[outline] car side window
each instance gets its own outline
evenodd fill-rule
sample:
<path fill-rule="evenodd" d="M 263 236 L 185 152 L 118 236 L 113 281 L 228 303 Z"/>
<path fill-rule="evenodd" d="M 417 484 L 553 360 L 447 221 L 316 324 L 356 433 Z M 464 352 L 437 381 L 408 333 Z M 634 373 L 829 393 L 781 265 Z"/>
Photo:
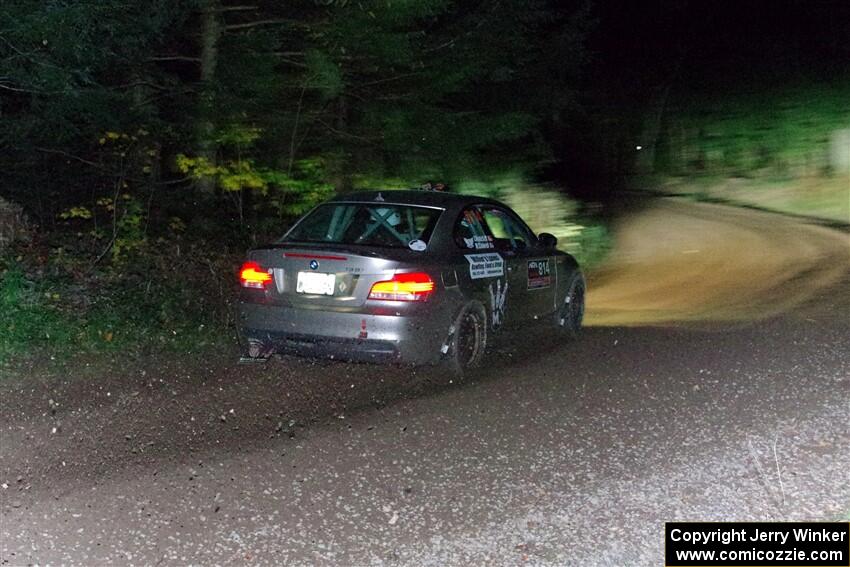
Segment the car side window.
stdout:
<path fill-rule="evenodd" d="M 460 248 L 468 250 L 485 250 L 494 248 L 493 239 L 486 231 L 483 225 L 481 213 L 476 207 L 467 207 L 460 215 L 454 227 L 453 235 L 456 245 Z"/>
<path fill-rule="evenodd" d="M 523 250 L 535 246 L 536 240 L 533 235 L 520 220 L 506 210 L 496 207 L 482 207 L 481 211 L 486 225 L 493 237 L 497 249 L 504 250 Z"/>

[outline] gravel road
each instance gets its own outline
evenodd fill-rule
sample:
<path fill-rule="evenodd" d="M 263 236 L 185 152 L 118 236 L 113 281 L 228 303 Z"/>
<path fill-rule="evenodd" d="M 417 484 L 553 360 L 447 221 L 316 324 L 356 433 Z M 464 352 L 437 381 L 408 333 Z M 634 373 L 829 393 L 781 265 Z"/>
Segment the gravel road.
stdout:
<path fill-rule="evenodd" d="M 194 359 L 80 364 L 71 370 L 41 370 L 0 383 L 0 558 L 1 564 L 148 565 L 662 565 L 664 521 L 846 519 L 850 513 L 850 247 L 848 236 L 770 214 L 662 200 L 632 215 L 619 226 L 617 249 L 608 266 L 590 278 L 589 329 L 576 343 L 563 344 L 542 332 L 532 340 L 499 344 L 487 369 L 458 383 L 434 372 L 281 358 L 262 366 L 235 366 L 231 351 Z"/>

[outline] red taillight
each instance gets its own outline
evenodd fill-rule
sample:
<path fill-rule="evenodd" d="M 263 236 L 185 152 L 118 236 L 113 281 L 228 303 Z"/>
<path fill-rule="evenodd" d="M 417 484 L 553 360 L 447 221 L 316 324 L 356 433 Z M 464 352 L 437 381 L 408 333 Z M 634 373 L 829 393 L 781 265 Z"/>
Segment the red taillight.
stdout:
<path fill-rule="evenodd" d="M 435 284 L 428 274 L 422 273 L 404 273 L 397 274 L 390 280 L 376 282 L 372 287 L 369 294 L 369 299 L 373 299 L 399 301 L 416 301 L 426 299 L 430 293 L 434 290 Z"/>
<path fill-rule="evenodd" d="M 249 261 L 242 264 L 239 276 L 241 286 L 247 288 L 264 289 L 272 280 L 271 274 L 263 270 L 257 262 Z"/>

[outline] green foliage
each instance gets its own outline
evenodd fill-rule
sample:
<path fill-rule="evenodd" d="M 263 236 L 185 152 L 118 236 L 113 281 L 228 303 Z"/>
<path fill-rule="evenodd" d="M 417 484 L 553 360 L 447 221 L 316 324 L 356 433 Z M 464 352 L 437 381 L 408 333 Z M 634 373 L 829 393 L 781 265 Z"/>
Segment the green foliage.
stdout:
<path fill-rule="evenodd" d="M 143 114 L 147 110 L 132 103 L 132 90 L 112 88 L 118 84 L 128 82 L 134 71 L 166 36 L 169 29 L 183 20 L 191 2 L 165 0 L 117 2 L 102 2 L 93 0 L 42 2 L 31 0 L 19 0 L 5 3 L 0 11 L 0 27 L 3 31 L 3 39 L 0 43 L 0 76 L 5 86 L 21 95 L 17 103 L 25 103 L 27 112 L 14 112 L 3 119 L 12 120 L 8 132 L 25 133 L 34 144 L 68 143 L 89 138 L 100 128 L 115 127 Z M 10 139 L 16 146 L 22 141 Z"/>
<path fill-rule="evenodd" d="M 788 87 L 760 93 L 734 92 L 675 100 L 667 114 L 667 126 L 660 141 L 656 164 L 658 172 L 667 174 L 716 175 L 785 179 L 829 173 L 829 139 L 834 130 L 850 128 L 850 88 L 845 82 L 828 83 L 813 83 L 793 88 Z"/>
<path fill-rule="evenodd" d="M 488 196 L 501 200 L 512 208 L 525 220 L 535 233 L 547 232 L 557 237 L 559 248 L 571 253 L 585 270 L 598 265 L 606 256 L 611 246 L 611 236 L 606 224 L 593 215 L 583 212 L 581 204 L 554 188 L 527 182 L 521 175 L 515 174 L 484 180 L 464 180 L 457 185 L 460 193 Z"/>
<path fill-rule="evenodd" d="M 228 127 L 222 128 L 216 137 L 216 141 L 221 145 L 234 146 L 237 148 L 248 147 L 255 143 L 262 135 L 262 129 L 251 126 L 246 127 L 240 124 L 232 124 Z"/>
<path fill-rule="evenodd" d="M 60 311 L 58 305 L 61 296 L 47 286 L 38 284 L 26 278 L 25 273 L 19 265 L 13 264 L 3 267 L 0 277 L 0 363 L 4 363 L 13 356 L 68 343 L 74 338 L 77 329 L 70 319 Z"/>
<path fill-rule="evenodd" d="M 305 55 L 305 63 L 308 71 L 305 85 L 319 90 L 321 97 L 325 100 L 330 100 L 335 98 L 342 93 L 344 86 L 343 77 L 339 66 L 326 54 L 316 49 L 310 49 Z"/>
<path fill-rule="evenodd" d="M 36 188 L 42 202 L 56 203 L 58 213 L 80 205 L 94 185 L 145 178 L 120 159 L 155 140 L 153 162 L 144 166 L 155 184 L 177 159 L 177 171 L 204 185 L 212 180 L 227 193 L 247 189 L 275 198 L 270 183 L 297 191 L 301 180 L 296 163 L 320 159 L 324 165 L 324 183 L 346 190 L 354 177 L 452 177 L 517 169 L 533 171 L 539 161 L 552 156 L 541 123 L 569 106 L 578 70 L 586 59 L 582 42 L 590 25 L 585 4 L 519 0 L 472 5 L 445 0 L 276 3 L 230 10 L 215 12 L 219 34 L 207 31 L 199 0 L 102 2 L 91 1 L 42 3 L 24 0 L 0 9 L 0 76 L 12 102 L 3 104 L 4 124 L 0 137 L 13 150 L 0 159 L 18 177 L 4 180 L 25 202 Z M 204 56 L 202 41 L 211 37 L 217 50 Z M 151 134 L 144 139 L 132 133 L 142 126 Z M 545 90 L 534 77 L 549 73 Z M 197 82 L 198 72 L 212 78 L 203 84 Z M 71 180 L 58 188 L 55 179 Z M 104 137 L 104 132 L 119 134 L 119 138 Z M 280 182 L 282 172 L 292 179 Z"/>
<path fill-rule="evenodd" d="M 268 204 L 279 211 L 280 216 L 291 218 L 302 214 L 319 203 L 329 198 L 334 192 L 333 186 L 325 181 L 326 177 L 324 162 L 318 158 L 297 160 L 294 164 L 292 174 L 272 170 L 266 172 L 266 178 L 269 185 L 273 188 Z"/>
<path fill-rule="evenodd" d="M 176 163 L 178 170 L 197 179 L 205 177 L 215 177 L 224 191 L 240 191 L 244 189 L 258 189 L 265 192 L 268 185 L 265 175 L 267 170 L 258 170 L 253 160 L 249 159 L 242 159 L 235 161 L 228 161 L 215 164 L 203 156 L 189 157 L 179 153 L 176 158 Z"/>
<path fill-rule="evenodd" d="M 110 250 L 113 261 L 116 265 L 128 260 L 131 256 L 139 252 L 147 244 L 147 236 L 144 231 L 143 222 L 145 218 L 141 203 L 126 193 L 122 198 L 123 210 L 120 216 L 116 215 L 114 222 L 114 240 Z"/>
<path fill-rule="evenodd" d="M 179 170 L 195 178 L 215 177 L 223 190 L 233 192 L 245 190 L 255 190 L 268 199 L 259 204 L 264 208 L 273 207 L 284 218 L 299 215 L 332 195 L 334 187 L 325 181 L 325 174 L 322 160 L 318 158 L 297 160 L 293 165 L 292 174 L 276 169 L 258 167 L 252 159 L 221 162 L 215 165 L 203 157 L 189 157 L 181 154 L 177 156 L 176 163 Z"/>
<path fill-rule="evenodd" d="M 168 254 L 147 254 L 133 268 L 109 269 L 92 275 L 90 280 L 70 277 L 77 260 L 71 258 L 52 261 L 51 275 L 29 268 L 19 261 L 7 258 L 0 261 L 0 364 L 46 352 L 54 356 L 65 357 L 82 353 L 161 349 L 195 350 L 227 339 L 229 312 L 220 279 L 228 277 L 231 260 L 206 258 L 199 261 L 175 260 Z M 220 271 L 218 276 L 209 278 L 211 268 Z"/>
<path fill-rule="evenodd" d="M 341 46 L 333 53 L 345 77 L 346 91 L 357 98 L 358 113 L 347 114 L 349 136 L 334 141 L 361 164 L 360 172 L 390 176 L 410 177 L 424 172 L 442 178 L 509 170 L 523 165 L 528 170 L 547 152 L 531 140 L 539 134 L 540 116 L 528 111 L 535 107 L 536 92 L 524 89 L 529 81 L 526 65 L 550 39 L 538 33 L 546 21 L 538 8 L 545 3 L 505 2 L 477 9 L 465 9 L 448 2 L 405 3 L 400 6 L 377 1 L 354 5 L 333 14 L 328 39 Z M 517 92 L 527 92 L 523 100 L 517 100 Z"/>

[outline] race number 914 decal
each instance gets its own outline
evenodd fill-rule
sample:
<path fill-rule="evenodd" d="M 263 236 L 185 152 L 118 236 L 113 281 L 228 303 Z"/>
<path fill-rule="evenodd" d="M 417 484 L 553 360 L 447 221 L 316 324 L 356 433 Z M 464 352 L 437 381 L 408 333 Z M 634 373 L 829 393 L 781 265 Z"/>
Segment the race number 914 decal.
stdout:
<path fill-rule="evenodd" d="M 545 259 L 529 260 L 527 263 L 527 278 L 528 284 L 527 286 L 529 290 L 536 289 L 541 289 L 550 287 L 551 283 L 551 278 L 550 259 Z"/>

